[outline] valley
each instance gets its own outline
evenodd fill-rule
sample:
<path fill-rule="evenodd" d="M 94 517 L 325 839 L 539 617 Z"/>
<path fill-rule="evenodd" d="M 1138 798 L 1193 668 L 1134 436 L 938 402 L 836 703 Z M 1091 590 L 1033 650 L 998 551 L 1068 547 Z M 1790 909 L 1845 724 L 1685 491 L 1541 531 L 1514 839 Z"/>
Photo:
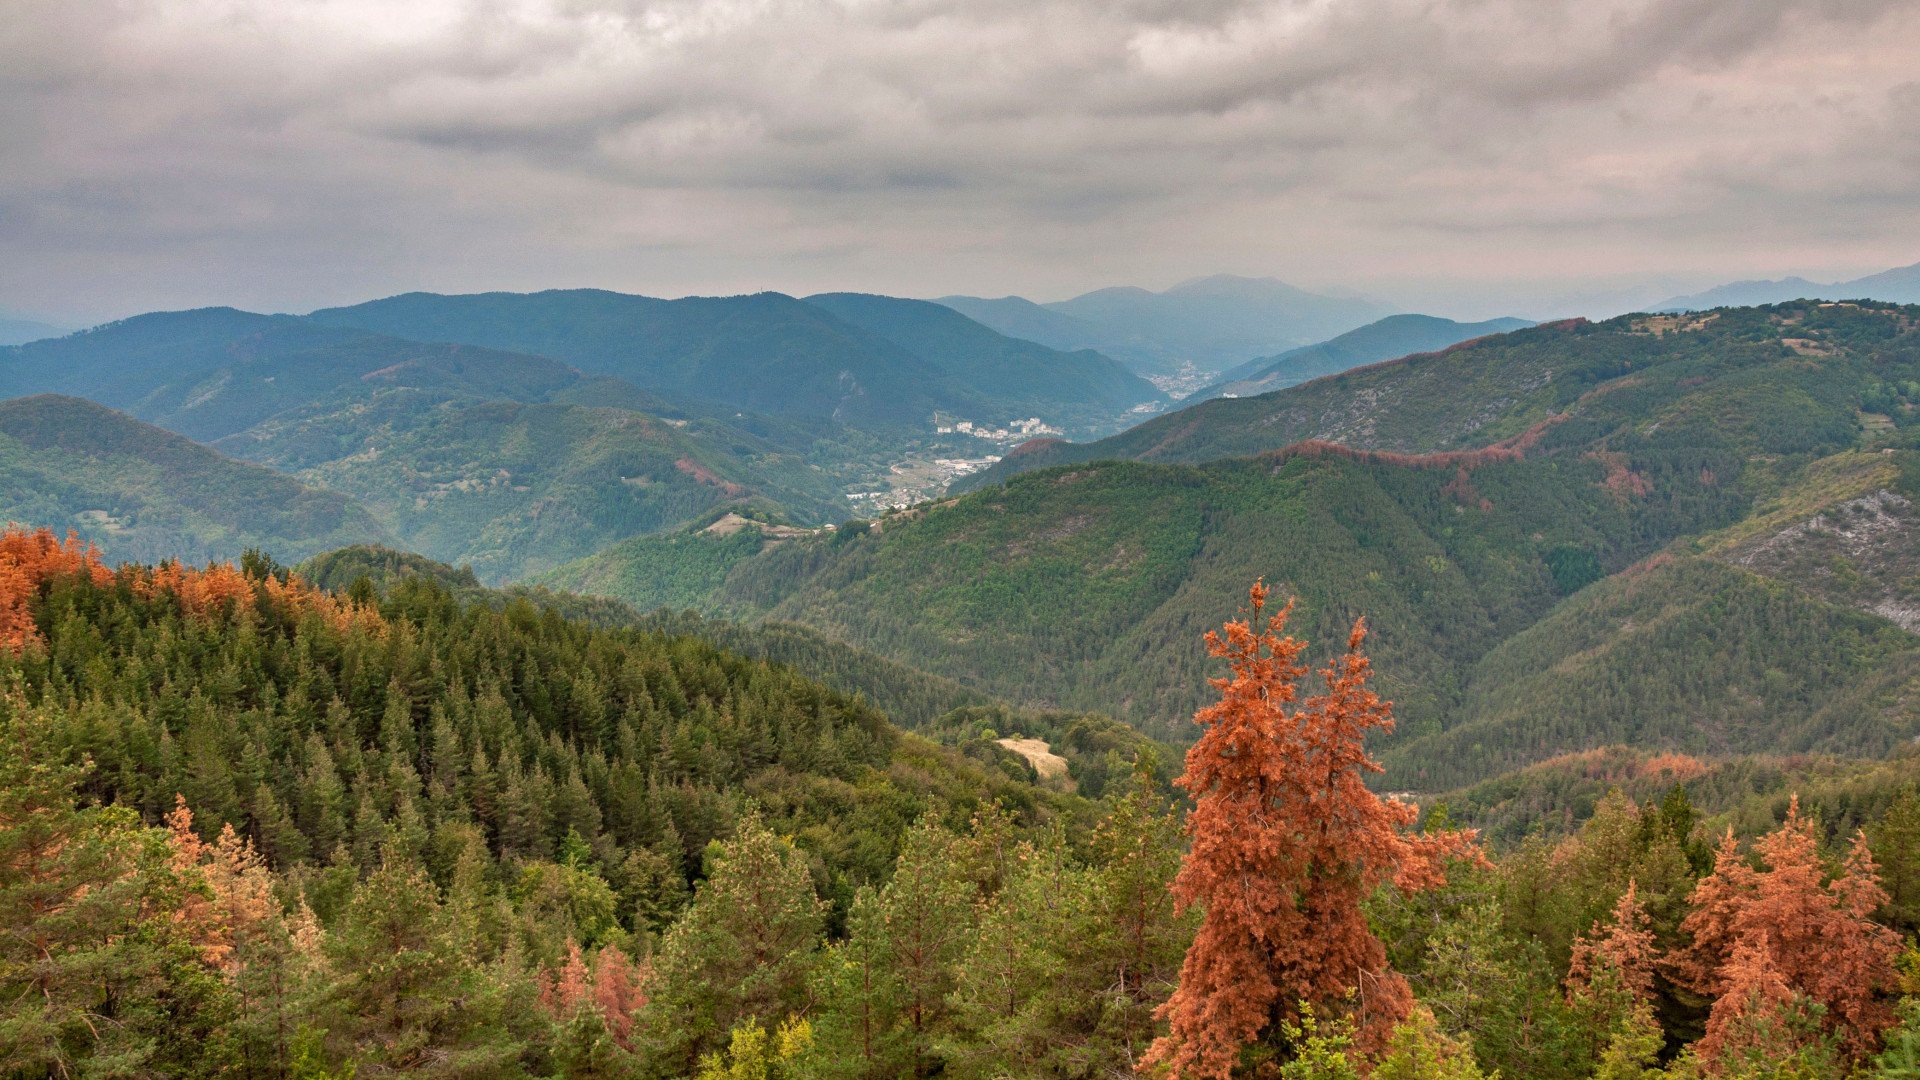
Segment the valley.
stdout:
<path fill-rule="evenodd" d="M 1156 896 L 1136 931 L 1161 935 L 1139 1001 L 1046 1027 L 1109 1062 L 1165 1037 L 1150 1015 L 1195 929 L 1162 904 L 1181 850 L 1173 823 L 1205 808 L 1167 795 L 1181 756 L 1205 755 L 1223 648 L 1205 634 L 1271 588 L 1305 665 L 1327 664 L 1357 619 L 1395 724 L 1366 743 L 1379 772 L 1344 789 L 1362 803 L 1387 790 L 1428 807 L 1426 839 L 1471 824 L 1496 860 L 1461 885 L 1553 949 L 1573 950 L 1579 924 L 1512 905 L 1505 888 L 1554 890 L 1586 917 L 1625 888 L 1536 861 L 1612 857 L 1623 829 L 1641 838 L 1625 858 L 1678 920 L 1707 822 L 1752 837 L 1800 827 L 1778 801 L 1796 792 L 1829 842 L 1865 825 L 1892 859 L 1889 918 L 1920 925 L 1920 844 L 1885 823 L 1920 818 L 1920 511 L 1920 308 L 1830 301 L 1505 328 L 1388 318 L 1309 348 L 1254 357 L 1181 403 L 1084 355 L 1005 341 L 949 308 L 857 294 L 755 300 L 707 329 L 628 298 L 537 294 L 566 317 L 536 333 L 520 298 L 408 297 L 306 319 L 217 310 L 149 316 L 6 352 L 0 374 L 40 393 L 0 403 L 0 517 L 74 530 L 76 541 L 13 530 L 0 545 L 0 670 L 32 690 L 0 707 L 24 738 L 61 738 L 97 763 L 76 784 L 188 839 L 179 814 L 243 828 L 250 864 L 302 898 L 339 957 L 375 914 L 353 897 L 404 893 L 443 928 L 461 904 L 494 904 L 514 954 L 474 945 L 502 977 L 550 995 L 510 1036 L 499 1013 L 461 1037 L 509 1056 L 562 1054 L 558 1023 L 629 1025 L 599 1052 L 660 1080 L 724 1050 L 748 1021 L 671 995 L 731 984 L 684 935 L 737 909 L 711 907 L 746 861 L 798 911 L 787 953 L 820 980 L 844 950 L 870 947 L 872 910 L 914 873 L 959 874 L 1017 835 L 1022 865 L 1088 882 L 1065 924 L 1088 936 L 1124 897 Z M 629 342 L 610 360 L 566 320 L 626 319 L 688 356 L 739 366 L 760 353 L 737 336 L 769 310 L 815 334 L 823 324 L 921 382 L 920 421 L 853 374 L 833 402 L 805 364 L 796 397 L 690 397 Z M 976 936 L 1040 918 L 1044 879 L 984 869 L 939 887 L 983 899 L 947 920 Z M 588 954 L 604 972 L 643 960 L 660 1005 L 615 1002 L 582 1021 L 553 995 Z M 937 1041 L 904 1040 L 874 1062 L 1030 1061 L 950 1012 Z M 860 999 L 820 983 L 804 1059 L 836 1054 Z M 387 1051 L 356 1021 L 305 1000 L 287 1007 L 326 1018 L 334 1060 L 374 1060 Z M 1549 1049 L 1474 1043 L 1474 1054 L 1527 1075 L 1558 1075 Z M 1439 977 L 1388 907 L 1380 932 L 1426 994 Z M 196 641 L 168 670 L 193 696 L 147 690 L 150 641 Z M 938 975 L 953 1003 L 986 953 L 957 945 Z M 1533 956 L 1505 976 L 1538 991 L 1566 961 Z M 1074 954 L 1037 959 L 1072 979 L 1102 961 Z M 1077 384 L 1082 412 L 1042 407 Z M 955 390 L 977 354 L 980 389 Z"/>

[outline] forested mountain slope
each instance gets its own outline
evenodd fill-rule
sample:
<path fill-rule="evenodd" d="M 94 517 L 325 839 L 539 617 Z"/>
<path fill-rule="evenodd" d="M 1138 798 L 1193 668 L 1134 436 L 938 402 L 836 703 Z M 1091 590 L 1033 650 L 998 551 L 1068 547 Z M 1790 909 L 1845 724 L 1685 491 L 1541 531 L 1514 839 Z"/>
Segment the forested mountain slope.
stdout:
<path fill-rule="evenodd" d="M 1470 323 L 1416 314 L 1401 314 L 1388 317 L 1317 344 L 1290 350 L 1279 355 L 1254 359 L 1222 374 L 1217 382 L 1191 396 L 1193 402 L 1224 396 L 1253 396 L 1369 364 L 1418 353 L 1438 350 L 1472 339 L 1533 326 L 1525 320 L 1506 318 Z"/>
<path fill-rule="evenodd" d="M 1546 758 L 1621 742 L 1708 755 L 1809 751 L 1876 756 L 1916 735 L 1913 611 L 1919 610 L 1912 451 L 1920 335 L 1907 309 L 1804 305 L 1691 320 L 1634 319 L 1603 327 L 1540 328 L 1287 391 L 1335 409 L 1331 386 L 1355 378 L 1379 392 L 1346 398 L 1345 427 L 1404 448 L 1437 439 L 1463 448 L 1425 454 L 1361 451 L 1311 441 L 1280 452 L 1187 465 L 1105 461 L 1042 470 L 859 528 L 742 551 L 706 564 L 704 610 L 795 621 L 1016 702 L 1110 711 L 1162 737 L 1180 738 L 1204 692 L 1200 632 L 1256 573 L 1301 601 L 1295 625 L 1325 641 L 1357 614 L 1368 615 L 1401 730 L 1385 748 L 1389 784 L 1426 791 L 1450 789 Z M 644 607 L 646 580 L 607 578 Z M 1433 400 L 1444 380 L 1488 391 Z M 1198 453 L 1199 436 L 1174 450 Z"/>
<path fill-rule="evenodd" d="M 1063 351 L 1000 334 L 950 308 L 930 302 L 856 293 L 829 293 L 806 297 L 806 302 L 907 349 L 1000 406 L 1059 422 L 1103 422 L 1136 406 L 1164 402 L 1164 397 L 1150 384 L 1115 361 L 1090 349 Z"/>
<path fill-rule="evenodd" d="M 418 340 L 459 342 L 549 355 L 596 373 L 619 376 L 644 389 L 684 398 L 715 401 L 767 414 L 832 419 L 848 423 L 922 427 L 937 409 L 986 413 L 990 404 L 925 360 L 883 338 L 843 322 L 822 309 L 780 294 L 664 300 L 595 290 L 573 290 L 523 294 L 497 293 L 455 296 L 415 293 L 312 313 L 311 319 L 327 325 L 354 326 Z"/>
<path fill-rule="evenodd" d="M 935 803 L 961 812 L 996 798 L 1030 819 L 1082 812 L 1072 799 L 997 778 L 952 752 L 900 732 L 872 707 L 784 668 L 748 659 L 687 636 L 582 625 L 518 600 L 502 608 L 462 600 L 424 575 L 402 576 L 378 602 L 323 595 L 265 563 L 177 575 L 134 567 L 111 573 L 42 536 L 7 534 L 7 562 L 29 570 L 0 600 L 26 616 L 22 641 L 0 648 L 0 680 L 20 677 L 27 702 L 71 717 L 68 739 L 96 763 L 91 791 L 157 819 L 182 793 L 205 821 L 230 823 L 255 837 L 277 865 L 376 867 L 383 845 L 400 844 L 410 857 L 551 862 L 571 843 L 584 843 L 623 902 L 616 917 L 629 930 L 639 902 L 677 904 L 709 840 L 728 835 L 752 795 L 815 857 L 826 895 L 846 901 L 853 887 L 883 872 L 906 823 Z M 555 942 L 612 931 L 558 919 L 540 928 Z"/>
<path fill-rule="evenodd" d="M 73 336 L 11 350 L 0 358 L 0 379 L 11 385 L 56 386 L 126 407 L 148 421 L 214 444 L 218 449 L 359 499 L 380 521 L 387 535 L 436 558 L 472 564 L 491 581 L 543 570 L 635 533 L 679 526 L 720 505 L 754 508 L 804 521 L 828 520 L 844 512 L 840 477 L 804 458 L 817 455 L 837 465 L 878 449 L 824 427 L 678 405 L 606 376 L 590 376 L 556 359 L 455 344 L 427 344 L 290 317 L 212 309 L 137 317 Z M 152 550 L 199 550 L 183 535 Z M 364 534 L 335 536 L 334 543 L 374 537 Z"/>
<path fill-rule="evenodd" d="M 1668 537 L 1737 519 L 1742 503 L 1735 490 L 1701 484 L 1698 469 L 1679 464 L 1664 473 L 1655 497 L 1621 501 L 1604 486 L 1609 470 L 1600 461 L 1493 461 L 1465 473 L 1456 466 L 1417 467 L 1312 452 L 1187 466 L 1106 463 L 1041 473 L 884 521 L 875 529 L 782 543 L 735 565 L 703 606 L 711 610 L 795 621 L 1015 701 L 1109 711 L 1158 735 L 1180 738 L 1205 686 L 1201 633 L 1257 574 L 1301 598 L 1298 624 L 1315 639 L 1336 638 L 1353 615 L 1368 614 L 1408 731 L 1440 724 L 1458 691 L 1456 674 L 1487 648 L 1543 614 L 1559 595 L 1653 550 Z"/>
<path fill-rule="evenodd" d="M 98 544 L 111 558 L 134 561 L 176 557 L 194 563 L 235 558 L 247 547 L 270 549 L 296 558 L 351 542 L 391 542 L 391 534 L 363 507 L 343 495 L 311 487 L 265 468 L 236 461 L 197 443 L 84 400 L 51 394 L 0 402 L 0 522 L 44 522 L 63 531 L 73 530 Z"/>
<path fill-rule="evenodd" d="M 1212 400 L 1154 419 L 1119 435 L 1088 444 L 1030 443 L 969 483 L 987 483 L 1014 472 L 1070 462 L 1114 458 L 1156 461 L 1197 461 L 1263 452 L 1305 439 L 1325 439 L 1351 446 L 1414 453 L 1483 447 L 1519 436 L 1552 419 L 1551 444 L 1627 452 L 1635 445 L 1743 450 L 1763 437 L 1781 452 L 1800 452 L 1850 443 L 1863 408 L 1903 425 L 1913 419 L 1904 384 L 1920 375 L 1920 336 L 1913 332 L 1920 310 L 1891 306 L 1807 303 L 1684 316 L 1625 316 L 1597 324 L 1580 321 L 1542 326 L 1351 371 L 1250 398 Z"/>

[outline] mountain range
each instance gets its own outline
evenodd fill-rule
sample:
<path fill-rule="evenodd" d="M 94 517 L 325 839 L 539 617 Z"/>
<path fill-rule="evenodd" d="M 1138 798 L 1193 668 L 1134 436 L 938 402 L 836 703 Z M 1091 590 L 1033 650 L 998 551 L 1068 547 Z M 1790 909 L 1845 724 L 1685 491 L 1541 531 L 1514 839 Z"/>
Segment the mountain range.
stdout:
<path fill-rule="evenodd" d="M 1798 299 L 1846 300 L 1867 299 L 1906 304 L 1920 303 L 1920 263 L 1849 280 L 1824 284 L 1797 277 L 1774 280 L 1751 280 L 1728 283 L 1696 294 L 1674 297 L 1652 307 L 1656 311 L 1708 310 L 1713 308 L 1773 304 Z"/>
<path fill-rule="evenodd" d="M 1005 334 L 1031 339 L 1058 349 L 1094 348 L 1126 362 L 1139 371 L 1165 376 L 1177 374 L 1187 365 L 1215 374 L 1250 360 L 1330 338 L 1388 315 L 1389 311 L 1368 300 L 1324 295 L 1302 290 L 1275 279 L 1220 275 L 1192 279 L 1160 292 L 1133 287 L 1109 287 L 1057 302 L 1038 304 L 1019 297 L 990 298 L 946 296 L 937 301 Z"/>
<path fill-rule="evenodd" d="M 1529 328 L 1248 398 L 1208 401 L 1090 446 L 1046 442 L 1010 459 L 966 494 L 816 537 L 661 540 L 640 553 L 614 548 L 555 574 L 650 607 L 645 589 L 675 584 L 675 606 L 795 622 L 996 696 L 1033 705 L 1107 711 L 1161 738 L 1180 739 L 1206 693 L 1200 637 L 1257 574 L 1298 600 L 1294 624 L 1314 642 L 1331 642 L 1362 613 L 1402 728 L 1384 750 L 1389 785 L 1444 792 L 1558 756 L 1616 744 L 1710 755 L 1762 749 L 1881 755 L 1920 731 L 1920 610 L 1915 432 L 1920 402 L 1920 309 L 1802 303 L 1697 316 L 1636 316 Z M 621 577 L 623 556 L 646 564 L 647 575 Z M 675 560 L 698 561 L 700 573 L 674 577 Z"/>
<path fill-rule="evenodd" d="M 490 582 L 537 573 L 626 537 L 684 525 L 721 506 L 808 525 L 831 522 L 848 513 L 844 492 L 886 478 L 901 460 L 977 456 L 994 448 L 967 434 L 936 435 L 937 420 L 993 423 L 1035 416 L 1069 431 L 1112 429 L 1124 416 L 1165 402 L 1153 386 L 1097 352 L 1065 353 L 1000 335 L 945 307 L 920 301 L 842 294 L 802 301 L 773 294 L 667 302 L 597 291 L 468 297 L 408 296 L 308 317 L 258 314 L 227 308 L 149 314 L 0 351 L 0 396 L 53 393 L 81 397 L 350 497 L 379 519 L 385 535 L 433 557 L 471 565 Z M 94 530 L 68 513 L 49 523 L 77 528 L 118 557 L 129 538 Z M 180 550 L 238 554 L 227 541 L 203 529 L 175 544 Z M 748 401 L 766 404 L 770 414 L 740 408 Z"/>
<path fill-rule="evenodd" d="M 1534 324 L 1514 317 L 1468 323 L 1418 314 L 1401 314 L 1387 317 L 1320 343 L 1249 361 L 1222 374 L 1217 382 L 1182 400 L 1195 402 L 1221 396 L 1251 396 L 1369 364 L 1423 352 L 1435 351 L 1472 339 L 1525 328 Z"/>
<path fill-rule="evenodd" d="M 312 322 L 352 327 L 419 341 L 450 342 L 547 356 L 681 400 L 718 403 L 767 415 L 924 430 L 933 413 L 1000 422 L 1041 410 L 1050 419 L 1082 423 L 1090 413 L 1101 418 L 1159 398 L 1153 387 L 1104 356 L 1083 352 L 1070 355 L 1004 338 L 983 326 L 942 320 L 933 305 L 838 293 L 814 303 L 778 294 L 665 300 L 592 290 L 442 296 L 420 292 L 311 314 Z"/>
<path fill-rule="evenodd" d="M 15 318 L 0 315 L 0 346 L 19 344 L 61 335 L 67 333 L 66 329 L 39 321 Z"/>
<path fill-rule="evenodd" d="M 898 699 L 1110 714 L 1156 737 L 1181 742 L 1210 670 L 1199 640 L 1259 575 L 1297 598 L 1297 629 L 1324 645 L 1363 613 L 1402 728 L 1382 749 L 1391 785 L 1427 792 L 1461 790 L 1615 744 L 1719 757 L 1745 750 L 1872 756 L 1920 732 L 1920 625 L 1919 488 L 1920 308 L 1819 302 L 1518 327 L 1396 316 L 1243 373 L 1277 381 L 1321 367 L 1346 369 L 1254 396 L 1206 400 L 1096 441 L 1034 440 L 959 486 L 971 491 L 849 523 L 843 491 L 858 468 L 887 468 L 909 444 L 891 419 L 842 422 L 812 406 L 772 416 L 684 392 L 613 325 L 659 325 L 668 350 L 747 365 L 752 334 L 798 325 L 802 343 L 827 326 L 869 360 L 992 396 L 1007 410 L 1071 398 L 1094 410 L 1127 406 L 1146 384 L 1105 357 L 1010 339 L 943 305 L 852 293 L 694 304 L 566 293 L 514 297 L 409 297 L 309 318 L 212 309 L 140 317 L 0 354 L 0 376 L 48 394 L 7 403 L 0 417 L 7 518 L 78 529 L 114 556 L 213 558 L 254 546 L 291 558 L 352 544 L 386 544 L 468 567 L 470 583 L 521 581 L 600 594 L 639 609 L 689 609 L 739 627 L 789 626 L 781 647 L 807 662 L 887 672 Z M 575 304 L 607 315 L 599 370 L 530 349 L 590 351 L 563 319 Z M 920 671 L 939 693 L 896 689 Z M 762 374 L 814 370 L 775 358 Z M 692 319 L 715 317 L 699 349 Z"/>

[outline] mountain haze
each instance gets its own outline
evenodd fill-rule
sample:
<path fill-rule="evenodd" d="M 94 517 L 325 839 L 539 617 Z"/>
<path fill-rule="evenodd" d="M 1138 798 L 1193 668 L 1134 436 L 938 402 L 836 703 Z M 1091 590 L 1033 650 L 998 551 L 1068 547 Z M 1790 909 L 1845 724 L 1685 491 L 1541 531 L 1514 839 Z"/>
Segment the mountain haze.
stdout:
<path fill-rule="evenodd" d="M 1198 401 L 1221 396 L 1251 396 L 1373 363 L 1417 353 L 1439 350 L 1474 338 L 1526 328 L 1534 324 L 1522 319 L 1505 318 L 1469 323 L 1416 314 L 1393 315 L 1318 344 L 1250 361 L 1224 373 L 1214 385 L 1199 391 L 1186 400 Z"/>
<path fill-rule="evenodd" d="M 1775 280 L 1754 280 L 1734 282 L 1692 295 L 1675 297 L 1654 306 L 1657 311 L 1706 310 L 1719 307 L 1748 306 L 1778 303 L 1799 299 L 1847 300 L 1864 299 L 1907 304 L 1920 303 L 1920 263 L 1849 280 L 1824 285 L 1798 277 Z"/>
<path fill-rule="evenodd" d="M 1132 287 L 1103 288 L 1060 302 L 1036 304 L 1015 296 L 992 300 L 952 295 L 938 301 L 1011 336 L 1024 337 L 1061 349 L 1096 348 L 1146 373 L 1171 375 L 1190 363 L 1201 371 L 1218 372 L 1253 359 L 1329 338 L 1373 321 L 1389 313 L 1370 301 L 1314 294 L 1274 279 L 1220 275 L 1192 279 L 1161 292 Z"/>

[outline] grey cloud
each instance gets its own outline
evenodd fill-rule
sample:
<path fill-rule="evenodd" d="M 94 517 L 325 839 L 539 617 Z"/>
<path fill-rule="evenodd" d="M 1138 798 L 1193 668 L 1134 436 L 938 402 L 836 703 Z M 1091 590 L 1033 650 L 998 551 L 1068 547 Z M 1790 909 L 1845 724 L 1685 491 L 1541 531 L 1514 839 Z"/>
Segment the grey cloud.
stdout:
<path fill-rule="evenodd" d="M 1551 266 L 1601 277 L 1628 269 L 1745 273 L 1852 271 L 1914 259 L 1920 194 L 1904 181 L 1920 148 L 1910 70 L 1920 51 L 1920 12 L 1901 0 L 420 0 L 17 0 L 0 32 L 0 244 L 24 255 L 0 264 L 0 305 L 68 317 L 167 303 L 229 301 L 296 307 L 398 288 L 600 284 L 662 292 L 769 287 L 1061 293 L 1130 276 L 1152 285 L 1215 269 L 1388 281 L 1405 266 L 1498 278 L 1515 260 L 1515 238 L 1552 246 Z"/>

